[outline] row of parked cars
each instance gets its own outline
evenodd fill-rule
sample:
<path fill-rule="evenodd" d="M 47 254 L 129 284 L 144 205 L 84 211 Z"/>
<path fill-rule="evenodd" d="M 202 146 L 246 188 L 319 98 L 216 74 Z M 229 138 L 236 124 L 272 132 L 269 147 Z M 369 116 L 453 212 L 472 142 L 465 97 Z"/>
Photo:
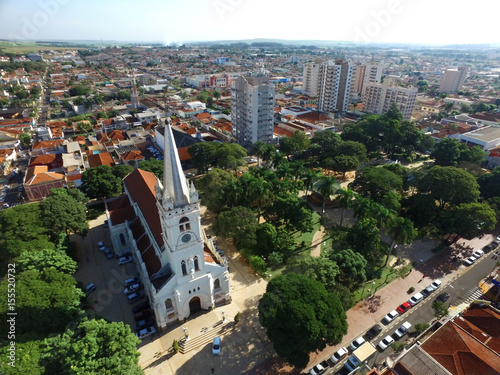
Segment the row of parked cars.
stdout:
<path fill-rule="evenodd" d="M 113 259 L 114 255 L 112 251 L 102 242 L 104 241 L 98 241 L 98 243 L 97 243 L 99 251 L 103 252 L 108 259 Z M 131 253 L 125 253 L 121 255 L 123 256 L 118 257 L 118 264 L 120 265 L 124 265 L 133 262 L 133 258 Z"/>
<path fill-rule="evenodd" d="M 156 333 L 155 323 L 156 324 L 154 317 L 149 301 L 143 301 L 133 307 L 132 312 L 134 316 L 136 335 L 141 340 L 151 335 Z M 132 277 L 124 281 L 125 286 L 124 293 L 127 297 L 128 303 L 134 303 L 146 297 L 144 293 L 140 291 L 143 287 L 139 277 Z"/>
<path fill-rule="evenodd" d="M 486 253 L 488 253 L 493 250 L 497 248 L 500 244 L 500 236 L 499 236 L 489 244 L 485 246 L 484 246 L 482 250 L 477 250 L 468 258 L 463 263 L 467 266 L 471 266 L 472 264 Z"/>
<path fill-rule="evenodd" d="M 151 145 L 146 147 L 149 152 L 158 160 L 163 160 L 163 155 L 153 146 Z"/>

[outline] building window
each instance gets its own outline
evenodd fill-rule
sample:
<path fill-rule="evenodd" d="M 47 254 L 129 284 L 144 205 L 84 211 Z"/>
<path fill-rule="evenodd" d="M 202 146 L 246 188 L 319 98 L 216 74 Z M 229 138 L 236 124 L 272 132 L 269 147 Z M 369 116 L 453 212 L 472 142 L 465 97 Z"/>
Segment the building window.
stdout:
<path fill-rule="evenodd" d="M 173 308 L 173 304 L 171 299 L 167 299 L 165 302 L 166 307 L 167 311 Z"/>
<path fill-rule="evenodd" d="M 120 241 L 122 246 L 126 245 L 126 242 L 125 237 L 123 233 L 120 233 Z"/>
<path fill-rule="evenodd" d="M 182 275 L 185 276 L 187 275 L 187 271 L 186 262 L 183 260 L 181 263 L 181 265 Z"/>
<path fill-rule="evenodd" d="M 186 217 L 184 217 L 180 219 L 179 224 L 179 230 L 182 232 L 192 229 L 190 227 L 190 223 L 188 218 Z"/>
<path fill-rule="evenodd" d="M 198 256 L 195 256 L 194 259 L 194 265 L 195 271 L 199 271 L 200 270 L 199 265 L 199 261 Z"/>
<path fill-rule="evenodd" d="M 218 279 L 217 278 L 214 282 L 214 289 L 220 289 L 220 280 Z"/>

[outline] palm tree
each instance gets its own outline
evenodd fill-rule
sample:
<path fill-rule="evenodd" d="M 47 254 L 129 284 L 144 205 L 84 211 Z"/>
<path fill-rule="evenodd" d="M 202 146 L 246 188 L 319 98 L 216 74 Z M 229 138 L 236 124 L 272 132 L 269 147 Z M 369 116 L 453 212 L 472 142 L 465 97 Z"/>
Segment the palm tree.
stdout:
<path fill-rule="evenodd" d="M 306 170 L 302 177 L 302 179 L 303 183 L 306 190 L 305 198 L 306 196 L 306 200 L 310 189 L 312 193 L 313 184 L 322 176 L 321 172 L 309 169 L 307 170 Z"/>
<path fill-rule="evenodd" d="M 403 218 L 398 216 L 392 218 L 388 223 L 386 230 L 386 232 L 392 239 L 384 267 L 388 262 L 390 256 L 396 244 L 410 244 L 416 236 L 417 233 L 415 229 L 411 220 L 407 218 Z"/>
<path fill-rule="evenodd" d="M 260 166 L 260 160 L 264 154 L 266 150 L 266 144 L 260 140 L 253 144 L 253 151 L 254 153 L 257 157 L 258 166 Z"/>
<path fill-rule="evenodd" d="M 318 181 L 316 188 L 319 193 L 323 196 L 322 213 L 326 212 L 325 211 L 326 200 L 330 198 L 338 190 L 340 186 L 338 182 L 335 177 L 329 176 L 325 176 L 323 175 Z"/>
<path fill-rule="evenodd" d="M 353 207 L 354 215 L 357 219 L 361 219 L 367 217 L 369 217 L 373 209 L 372 210 L 373 201 L 367 198 L 358 195 L 353 203 Z"/>
<path fill-rule="evenodd" d="M 259 224 L 262 208 L 270 199 L 272 195 L 269 184 L 263 177 L 252 177 L 249 185 L 247 193 L 252 204 L 257 206 L 258 210 L 257 221 Z"/>
<path fill-rule="evenodd" d="M 348 207 L 349 209 L 352 207 L 353 201 L 356 196 L 356 193 L 352 190 L 348 188 L 341 188 L 336 192 L 339 196 L 339 203 L 342 208 L 341 218 L 340 222 L 340 226 L 342 226 L 344 217 L 345 211 Z"/>
<path fill-rule="evenodd" d="M 224 188 L 224 193 L 226 200 L 227 205 L 232 208 L 236 206 L 240 200 L 242 191 L 240 185 L 236 182 L 238 181 L 231 180 Z"/>

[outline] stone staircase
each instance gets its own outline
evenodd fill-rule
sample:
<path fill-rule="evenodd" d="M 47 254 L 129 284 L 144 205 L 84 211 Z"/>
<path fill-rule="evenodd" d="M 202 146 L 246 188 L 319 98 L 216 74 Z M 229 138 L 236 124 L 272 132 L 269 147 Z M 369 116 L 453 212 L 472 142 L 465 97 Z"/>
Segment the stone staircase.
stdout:
<path fill-rule="evenodd" d="M 184 354 L 201 346 L 203 346 L 209 343 L 212 343 L 214 338 L 221 335 L 231 327 L 233 323 L 225 322 L 219 322 L 214 325 L 211 329 L 207 329 L 206 331 L 195 337 L 190 336 L 188 341 L 184 340 L 179 342 L 179 352 Z"/>

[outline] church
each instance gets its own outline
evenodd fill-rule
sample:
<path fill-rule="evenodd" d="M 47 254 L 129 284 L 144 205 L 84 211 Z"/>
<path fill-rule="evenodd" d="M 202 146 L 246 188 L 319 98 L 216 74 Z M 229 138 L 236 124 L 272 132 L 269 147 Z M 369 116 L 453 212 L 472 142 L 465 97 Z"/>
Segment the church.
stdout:
<path fill-rule="evenodd" d="M 173 323 L 180 321 L 201 310 L 208 310 L 231 301 L 227 260 L 218 255 L 213 239 L 207 236 L 201 226 L 200 199 L 193 183 L 187 180 L 182 169 L 171 127 L 167 120 L 164 129 L 164 158 L 163 181 L 159 180 L 153 173 L 138 169 L 123 179 L 125 194 L 118 198 L 107 203 L 108 222 L 112 243 L 117 254 L 132 253 L 138 274 L 144 286 L 143 293 L 148 297 L 155 314 L 158 327 L 164 328 Z"/>

